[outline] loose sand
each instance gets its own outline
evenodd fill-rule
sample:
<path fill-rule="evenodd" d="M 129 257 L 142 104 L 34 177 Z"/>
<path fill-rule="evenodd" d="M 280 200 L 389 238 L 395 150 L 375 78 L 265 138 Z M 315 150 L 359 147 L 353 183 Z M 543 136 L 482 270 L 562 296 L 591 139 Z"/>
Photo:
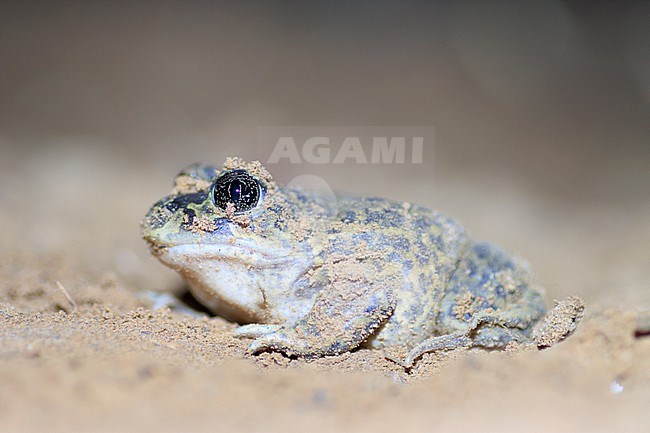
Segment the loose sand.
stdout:
<path fill-rule="evenodd" d="M 647 287 L 634 282 L 647 244 L 634 245 L 649 232 L 646 218 L 630 219 L 626 228 L 602 234 L 601 252 L 619 246 L 608 265 L 595 266 L 595 258 L 578 253 L 586 245 L 592 249 L 591 228 L 577 217 L 564 227 L 550 228 L 538 221 L 514 227 L 515 232 L 531 234 L 523 245 L 535 245 L 543 280 L 583 282 L 572 287 L 549 284 L 549 301 L 576 293 L 586 300 L 585 316 L 574 335 L 549 349 L 495 353 L 459 350 L 425 355 L 409 373 L 385 358 L 385 352 L 365 350 L 312 360 L 291 359 L 276 353 L 246 356 L 246 343 L 231 336 L 236 325 L 198 311 L 192 315 L 155 306 L 146 290 L 182 294 L 184 289 L 179 279 L 149 256 L 137 232 L 138 217 L 170 182 L 158 186 L 156 177 L 140 185 L 128 177 L 105 173 L 89 182 L 66 181 L 52 186 L 42 200 L 21 200 L 42 190 L 44 173 L 14 187 L 0 215 L 4 230 L 0 263 L 0 431 L 140 431 L 450 431 L 645 431 L 650 423 L 650 351 Z M 558 257 L 567 233 L 573 233 L 576 248 L 573 261 Z M 63 154 L 58 164 L 36 166 L 60 179 L 71 156 Z M 592 207 L 584 215 L 603 216 Z M 535 232 L 556 233 L 545 240 Z M 619 277 L 621 286 L 608 286 Z M 590 287 L 587 281 L 601 281 Z"/>

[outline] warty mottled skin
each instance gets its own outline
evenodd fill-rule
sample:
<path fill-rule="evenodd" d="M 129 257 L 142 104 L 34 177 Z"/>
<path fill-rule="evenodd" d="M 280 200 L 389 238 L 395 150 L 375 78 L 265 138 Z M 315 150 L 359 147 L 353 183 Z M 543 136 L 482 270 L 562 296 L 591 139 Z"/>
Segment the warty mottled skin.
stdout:
<path fill-rule="evenodd" d="M 462 346 L 501 349 L 511 342 L 527 342 L 534 324 L 545 314 L 543 294 L 526 264 L 493 244 L 471 241 L 463 227 L 449 217 L 414 204 L 377 198 L 341 197 L 335 200 L 295 188 L 278 186 L 263 165 L 229 157 L 223 168 L 200 164 L 191 165 L 177 176 L 173 193 L 154 204 L 142 222 L 142 237 L 149 243 L 153 254 L 184 277 L 195 297 L 219 315 L 243 325 L 235 333 L 240 337 L 254 338 L 249 351 L 276 350 L 299 356 L 317 356 L 341 353 L 362 345 L 375 348 L 401 344 L 413 349 L 403 364 L 409 366 L 424 352 Z M 249 192 L 244 182 L 256 182 L 258 189 L 242 199 L 241 193 Z M 230 177 L 244 180 L 225 181 Z"/>

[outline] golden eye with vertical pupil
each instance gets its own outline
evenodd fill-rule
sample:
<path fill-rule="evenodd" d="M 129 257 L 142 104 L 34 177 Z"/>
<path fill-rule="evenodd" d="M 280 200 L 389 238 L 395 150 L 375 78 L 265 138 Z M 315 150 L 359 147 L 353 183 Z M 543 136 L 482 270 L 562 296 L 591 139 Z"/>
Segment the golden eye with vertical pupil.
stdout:
<path fill-rule="evenodd" d="M 259 181 L 244 170 L 230 170 L 220 175 L 214 182 L 211 192 L 212 199 L 216 206 L 226 211 L 228 204 L 234 205 L 235 214 L 242 214 L 254 208 L 260 203 L 265 191 L 265 189 Z"/>

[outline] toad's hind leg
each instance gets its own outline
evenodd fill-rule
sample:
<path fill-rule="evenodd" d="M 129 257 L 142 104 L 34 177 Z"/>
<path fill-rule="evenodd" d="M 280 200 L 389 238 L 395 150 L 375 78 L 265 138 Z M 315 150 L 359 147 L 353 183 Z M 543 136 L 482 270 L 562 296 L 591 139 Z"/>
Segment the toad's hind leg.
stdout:
<path fill-rule="evenodd" d="M 451 350 L 459 348 L 483 347 L 489 349 L 503 349 L 511 342 L 517 342 L 522 343 L 530 341 L 526 331 L 512 327 L 507 327 L 506 323 L 512 323 L 510 318 L 503 315 L 479 312 L 473 318 L 467 329 L 427 339 L 410 350 L 402 365 L 407 368 L 412 367 L 415 361 L 424 354 L 441 350 Z"/>
<path fill-rule="evenodd" d="M 487 243 L 475 243 L 459 263 L 446 288 L 436 319 L 436 327 L 440 335 L 424 341 L 412 349 L 402 364 L 408 368 L 424 353 L 461 347 L 481 347 L 489 349 L 503 349 L 511 342 L 528 342 L 532 327 L 545 313 L 542 290 L 538 288 L 530 271 L 524 262 L 509 255 L 496 245 Z"/>

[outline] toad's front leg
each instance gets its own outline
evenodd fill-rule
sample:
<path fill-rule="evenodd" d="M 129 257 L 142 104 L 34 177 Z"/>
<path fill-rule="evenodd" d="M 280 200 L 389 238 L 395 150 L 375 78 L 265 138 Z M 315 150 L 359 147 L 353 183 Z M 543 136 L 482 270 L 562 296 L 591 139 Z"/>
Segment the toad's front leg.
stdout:
<path fill-rule="evenodd" d="M 344 281 L 327 285 L 319 294 L 311 310 L 301 319 L 294 324 L 268 327 L 262 325 L 257 330 L 261 331 L 249 347 L 250 354 L 266 350 L 282 351 L 288 355 L 307 356 L 318 356 L 338 354 L 356 348 L 379 328 L 393 313 L 395 302 L 392 291 L 387 289 L 373 290 L 367 286 L 363 286 L 361 282 Z M 241 332 L 239 336 L 251 336 L 251 333 Z"/>

